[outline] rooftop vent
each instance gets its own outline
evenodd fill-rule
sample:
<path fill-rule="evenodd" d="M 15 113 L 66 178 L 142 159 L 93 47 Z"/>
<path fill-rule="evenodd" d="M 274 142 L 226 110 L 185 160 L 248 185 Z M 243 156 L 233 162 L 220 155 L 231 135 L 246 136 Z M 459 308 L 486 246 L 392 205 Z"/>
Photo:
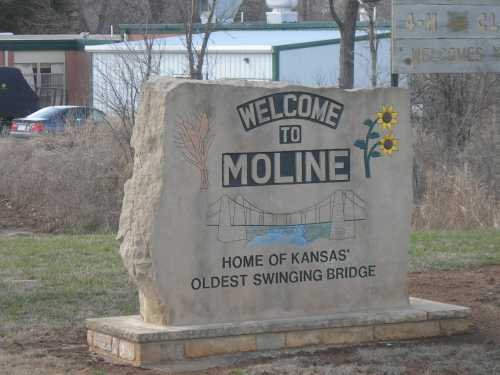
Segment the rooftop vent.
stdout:
<path fill-rule="evenodd" d="M 294 11 L 298 4 L 298 0 L 266 0 L 266 5 L 273 10 L 266 13 L 267 19 L 267 23 L 272 24 L 277 24 L 298 22 L 298 12 Z"/>

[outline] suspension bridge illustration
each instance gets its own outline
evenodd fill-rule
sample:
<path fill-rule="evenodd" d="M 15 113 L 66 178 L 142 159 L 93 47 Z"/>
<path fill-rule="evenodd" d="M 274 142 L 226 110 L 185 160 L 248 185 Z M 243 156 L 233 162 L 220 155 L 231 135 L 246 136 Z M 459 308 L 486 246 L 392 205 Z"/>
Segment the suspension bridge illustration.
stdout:
<path fill-rule="evenodd" d="M 330 196 L 312 206 L 291 212 L 279 213 L 270 212 L 260 208 L 242 196 L 231 197 L 227 195 L 223 195 L 216 201 L 210 204 L 207 215 L 207 225 L 218 229 L 218 240 L 222 242 L 247 241 L 249 228 L 262 227 L 262 228 L 283 227 L 281 228 L 322 224 L 330 224 L 329 240 L 341 240 L 352 239 L 356 237 L 356 222 L 366 220 L 365 201 L 351 190 L 339 190 L 333 192 Z"/>

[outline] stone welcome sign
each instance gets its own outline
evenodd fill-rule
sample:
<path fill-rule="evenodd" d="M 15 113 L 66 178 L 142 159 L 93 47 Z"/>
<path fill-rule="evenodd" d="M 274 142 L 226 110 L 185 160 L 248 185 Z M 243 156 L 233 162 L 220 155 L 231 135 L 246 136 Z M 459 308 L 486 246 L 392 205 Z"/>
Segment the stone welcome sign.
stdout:
<path fill-rule="evenodd" d="M 121 255 L 140 292 L 141 317 L 104 318 L 89 321 L 89 342 L 93 350 L 136 364 L 189 359 L 210 355 L 321 344 L 358 342 L 397 337 L 393 333 L 383 336 L 384 323 L 401 324 L 415 323 L 414 332 L 401 337 L 442 335 L 444 328 L 430 318 L 429 311 L 439 312 L 441 318 L 453 317 L 462 331 L 468 327 L 467 309 L 422 301 L 410 301 L 407 290 L 407 260 L 412 196 L 412 147 L 408 93 L 402 89 L 347 91 L 332 88 L 316 89 L 275 84 L 200 82 L 160 79 L 146 85 L 133 138 L 135 153 L 134 175 L 126 184 L 124 206 L 120 225 Z M 375 324 L 382 324 L 377 337 Z"/>
<path fill-rule="evenodd" d="M 121 225 L 122 252 L 131 271 L 144 273 L 156 291 L 144 291 L 145 304 L 156 307 L 144 311 L 146 321 L 174 325 L 218 323 L 330 314 L 340 312 L 408 306 L 406 278 L 411 196 L 412 146 L 406 93 L 402 90 L 359 91 L 286 89 L 232 85 L 173 83 L 167 94 L 154 93 L 164 103 L 157 103 L 156 108 L 166 107 L 165 118 L 149 119 L 135 135 L 138 174 L 127 184 L 125 208 Z M 138 195 L 151 212 L 141 212 L 137 206 Z M 138 242 L 136 225 L 146 226 Z M 147 127 L 162 127 L 150 135 Z M 387 150 L 379 142 L 393 143 Z M 145 244 L 150 252 L 143 255 Z"/>

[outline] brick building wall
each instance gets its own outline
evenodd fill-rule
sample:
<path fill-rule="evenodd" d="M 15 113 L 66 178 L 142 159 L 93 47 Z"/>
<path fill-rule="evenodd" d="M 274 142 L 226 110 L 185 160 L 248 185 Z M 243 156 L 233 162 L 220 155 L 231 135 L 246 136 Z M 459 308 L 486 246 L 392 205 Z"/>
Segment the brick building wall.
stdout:
<path fill-rule="evenodd" d="M 66 51 L 65 56 L 65 69 L 66 91 L 66 98 L 67 104 L 74 105 L 85 105 L 88 103 L 90 86 L 90 78 L 91 60 L 89 55 L 83 51 Z"/>

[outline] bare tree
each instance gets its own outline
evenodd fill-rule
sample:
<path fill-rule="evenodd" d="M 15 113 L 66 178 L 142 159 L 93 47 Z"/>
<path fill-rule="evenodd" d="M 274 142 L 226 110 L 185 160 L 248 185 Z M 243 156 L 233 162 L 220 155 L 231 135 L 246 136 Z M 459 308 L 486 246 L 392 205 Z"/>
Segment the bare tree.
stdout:
<path fill-rule="evenodd" d="M 94 58 L 94 64 L 97 77 L 94 80 L 94 101 L 97 106 L 112 114 L 119 122 L 124 130 L 124 141 L 129 141 L 135 123 L 139 97 L 143 83 L 154 75 L 169 74 L 165 71 L 160 71 L 162 58 L 162 44 L 164 40 L 151 33 L 146 24 L 141 41 L 126 41 L 116 47 L 116 51 L 110 53 L 96 54 Z M 189 0 L 189 4 L 179 1 L 178 8 L 185 17 L 185 43 L 187 59 L 186 69 L 192 79 L 202 79 L 205 63 L 209 38 L 216 25 L 215 12 L 217 0 L 211 1 L 207 22 L 201 26 L 197 23 L 198 17 L 197 0 Z M 162 6 L 155 1 L 151 0 L 149 6 L 159 11 Z M 202 34 L 196 34 L 201 28 Z"/>
<path fill-rule="evenodd" d="M 340 71 L 339 74 L 339 87 L 347 89 L 354 87 L 354 56 L 355 42 L 356 24 L 359 8 L 359 4 L 358 0 L 329 0 L 330 13 L 338 27 L 341 35 L 339 62 Z M 342 8 L 343 17 L 341 15 L 341 8 Z"/>
<path fill-rule="evenodd" d="M 412 74 L 408 79 L 411 96 L 412 112 L 412 122 L 416 136 L 414 171 L 415 197 L 418 203 L 428 193 L 427 189 L 432 185 L 432 179 L 444 170 L 468 170 L 467 177 L 473 179 L 472 183 L 487 186 L 488 195 L 494 185 L 495 166 L 494 161 L 494 141 L 491 129 L 494 116 L 495 90 L 499 83 L 493 74 Z"/>
<path fill-rule="evenodd" d="M 217 0 L 213 0 L 209 5 L 209 11 L 207 19 L 202 28 L 201 43 L 200 43 L 196 32 L 200 31 L 197 22 L 200 17 L 198 13 L 198 1 L 194 0 L 190 0 L 186 1 L 182 0 L 182 4 L 179 8 L 184 18 L 185 44 L 189 66 L 189 75 L 191 79 L 203 80 L 203 68 L 205 61 L 209 39 L 211 34 L 216 26 L 215 11 L 217 3 Z"/>
<path fill-rule="evenodd" d="M 121 138 L 124 144 L 129 142 L 135 123 L 139 97 L 143 83 L 155 75 L 159 75 L 162 58 L 161 47 L 161 39 L 156 39 L 149 33 L 145 33 L 142 40 L 122 43 L 123 49 L 118 49 L 113 53 L 98 54 L 94 56 L 95 73 L 94 82 L 94 105 L 104 110 L 119 121 L 120 131 L 117 130 L 113 122 L 108 123 Z"/>
<path fill-rule="evenodd" d="M 494 224 L 495 228 L 500 229 L 500 85 L 498 84 L 495 87 L 495 126 L 496 130 L 495 135 L 495 142 L 494 169 L 495 173 L 494 180 L 495 198 L 496 202 Z M 496 74 L 495 76 L 498 83 L 500 83 L 500 74 Z"/>
<path fill-rule="evenodd" d="M 78 0 L 79 17 L 81 30 L 89 32 L 100 32 L 104 31 L 104 30 L 108 16 L 110 1 L 95 1 L 90 4 L 82 0 Z M 95 26 L 91 24 L 89 18 L 88 10 L 93 10 L 95 13 L 95 20 L 96 18 Z"/>
<path fill-rule="evenodd" d="M 378 40 L 375 26 L 376 8 L 375 4 L 373 2 L 361 1 L 361 5 L 366 12 L 368 19 L 367 29 L 369 49 L 370 49 L 370 61 L 371 65 L 370 78 L 372 87 L 376 87 L 378 83 L 378 73 L 377 64 L 378 54 L 379 40 Z"/>
<path fill-rule="evenodd" d="M 266 18 L 266 6 L 265 1 L 261 0 L 244 0 L 240 7 L 238 14 L 241 16 L 243 13 L 243 22 L 265 22 Z"/>
<path fill-rule="evenodd" d="M 143 23 L 147 25 L 168 22 L 175 23 L 182 22 L 182 18 L 178 9 L 178 4 L 173 0 L 169 1 L 161 0 L 69 0 L 68 2 L 75 3 L 78 11 L 77 12 L 79 19 L 79 31 L 87 31 L 93 33 L 108 33 L 111 25 L 116 25 L 126 23 Z"/>
<path fill-rule="evenodd" d="M 410 76 L 409 80 L 414 108 L 419 110 L 413 116 L 414 124 L 427 131 L 431 131 L 441 139 L 444 149 L 448 151 L 451 159 L 455 158 L 456 152 L 461 153 L 477 129 L 481 127 L 485 120 L 491 117 L 493 108 L 495 87 L 498 83 L 492 74 L 416 74 Z"/>
<path fill-rule="evenodd" d="M 31 0 L 0 0 L 0 31 L 13 32 L 17 34 L 59 33 L 66 32 L 76 32 L 77 27 L 75 27 L 77 19 L 75 9 L 75 4 L 71 1 Z"/>
<path fill-rule="evenodd" d="M 148 5 L 150 13 L 150 22 L 153 23 L 159 23 L 163 21 L 163 19 L 162 18 L 168 5 L 166 1 L 162 0 L 147 0 Z"/>

